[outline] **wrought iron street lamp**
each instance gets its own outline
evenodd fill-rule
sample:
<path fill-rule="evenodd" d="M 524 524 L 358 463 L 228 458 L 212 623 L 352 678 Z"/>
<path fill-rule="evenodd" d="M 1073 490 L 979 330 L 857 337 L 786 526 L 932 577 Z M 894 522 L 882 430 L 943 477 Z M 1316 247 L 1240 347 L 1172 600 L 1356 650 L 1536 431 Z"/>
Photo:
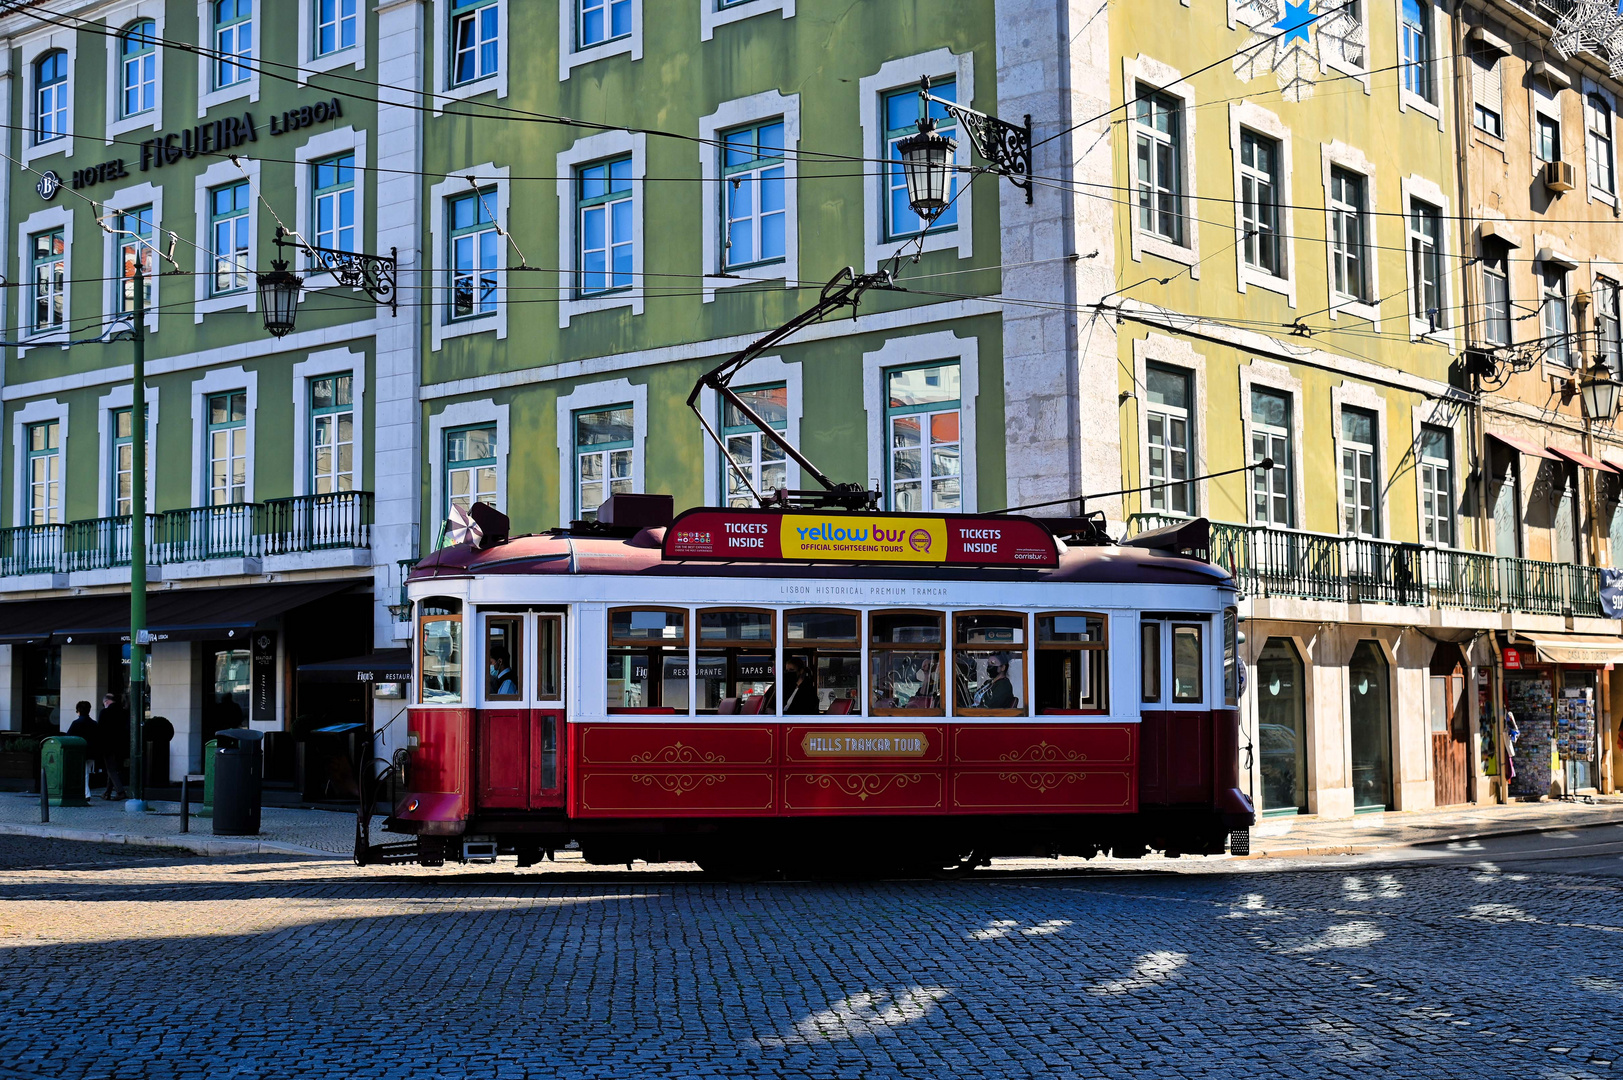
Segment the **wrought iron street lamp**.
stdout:
<path fill-rule="evenodd" d="M 910 204 L 915 213 L 932 223 L 950 204 L 949 190 L 954 169 L 953 159 L 957 144 L 954 139 L 935 133 L 936 121 L 927 116 L 919 121 L 917 133 L 899 141 L 897 148 L 902 158 Z"/>
<path fill-rule="evenodd" d="M 929 76 L 921 78 L 919 132 L 899 142 L 897 148 L 902 157 L 910 203 L 914 211 L 932 223 L 950 202 L 950 179 L 956 168 L 952 157 L 957 144 L 952 139 L 935 133 L 936 121 L 928 115 L 931 103 L 939 106 L 965 132 L 978 154 L 988 163 L 989 171 L 1005 177 L 1025 192 L 1028 205 L 1033 201 L 1031 116 L 1025 114 L 1023 126 L 1012 125 L 1000 119 L 931 94 Z"/>
<path fill-rule="evenodd" d="M 1620 393 L 1623 389 L 1623 383 L 1618 380 L 1604 362 L 1597 357 L 1582 375 L 1579 386 L 1584 413 L 1592 421 L 1609 422 L 1616 416 Z"/>
<path fill-rule="evenodd" d="M 389 305 L 392 314 L 398 314 L 397 281 L 397 251 L 392 247 L 388 256 L 367 254 L 315 246 L 296 240 L 283 239 L 288 235 L 283 228 L 277 227 L 274 241 L 278 249 L 290 248 L 307 253 L 313 273 L 330 273 L 340 286 L 362 289 L 375 303 Z M 265 329 L 275 337 L 282 337 L 296 329 L 297 304 L 305 280 L 290 271 L 287 259 L 274 259 L 271 272 L 257 275 L 257 285 Z"/>
<path fill-rule="evenodd" d="M 257 288 L 266 331 L 279 339 L 295 329 L 299 296 L 303 285 L 303 279 L 289 271 L 287 260 L 277 259 L 272 262 L 272 272 L 257 274 Z"/>

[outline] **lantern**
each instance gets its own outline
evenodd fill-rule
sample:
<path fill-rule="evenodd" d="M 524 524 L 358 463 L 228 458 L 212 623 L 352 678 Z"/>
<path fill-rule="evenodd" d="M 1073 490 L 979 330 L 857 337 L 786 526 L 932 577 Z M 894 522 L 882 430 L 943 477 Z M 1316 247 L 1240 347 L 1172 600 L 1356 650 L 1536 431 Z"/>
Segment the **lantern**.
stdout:
<path fill-rule="evenodd" d="M 924 119 L 919 122 L 917 133 L 899 141 L 897 147 L 902 159 L 910 204 L 913 210 L 929 222 L 933 222 L 947 207 L 950 201 L 949 190 L 954 168 L 956 142 L 952 138 L 936 134 L 934 119 Z"/>
<path fill-rule="evenodd" d="M 303 282 L 302 278 L 288 271 L 288 263 L 283 260 L 274 260 L 272 272 L 256 275 L 259 300 L 266 330 L 279 339 L 295 329 L 298 300 Z"/>

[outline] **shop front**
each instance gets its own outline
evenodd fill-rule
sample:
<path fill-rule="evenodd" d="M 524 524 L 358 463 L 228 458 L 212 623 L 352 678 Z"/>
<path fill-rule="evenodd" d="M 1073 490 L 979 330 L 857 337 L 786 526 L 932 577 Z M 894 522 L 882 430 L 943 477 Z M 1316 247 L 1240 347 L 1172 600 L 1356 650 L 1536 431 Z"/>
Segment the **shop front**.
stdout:
<path fill-rule="evenodd" d="M 1509 794 L 1521 798 L 1559 797 L 1595 791 L 1600 787 L 1607 739 L 1613 727 L 1608 701 L 1613 665 L 1623 659 L 1623 639 L 1515 635 L 1501 647 L 1506 734 L 1510 759 Z"/>

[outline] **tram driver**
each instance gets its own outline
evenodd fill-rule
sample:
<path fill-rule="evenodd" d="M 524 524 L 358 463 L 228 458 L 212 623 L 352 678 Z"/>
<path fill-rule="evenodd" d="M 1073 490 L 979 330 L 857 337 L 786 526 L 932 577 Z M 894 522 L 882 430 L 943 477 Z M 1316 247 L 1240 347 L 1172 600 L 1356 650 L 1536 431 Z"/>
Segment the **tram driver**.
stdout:
<path fill-rule="evenodd" d="M 488 651 L 489 694 L 493 696 L 509 697 L 516 696 L 517 692 L 515 679 L 507 649 L 501 645 L 492 645 Z"/>

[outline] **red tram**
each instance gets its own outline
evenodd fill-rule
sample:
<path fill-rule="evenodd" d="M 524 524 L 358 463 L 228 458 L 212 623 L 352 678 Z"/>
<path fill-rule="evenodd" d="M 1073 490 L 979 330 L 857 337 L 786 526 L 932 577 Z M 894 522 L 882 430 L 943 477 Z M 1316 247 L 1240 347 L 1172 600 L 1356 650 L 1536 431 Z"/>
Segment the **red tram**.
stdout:
<path fill-rule="evenodd" d="M 823 510 L 708 509 L 647 515 L 651 496 L 614 496 L 598 524 L 442 549 L 418 563 L 407 583 L 415 618 L 414 676 L 402 775 L 387 829 L 417 839 L 372 850 L 430 865 L 511 854 L 529 866 L 574 840 L 590 862 L 694 860 L 710 870 L 768 872 L 823 860 L 916 869 L 961 868 L 998 855 L 1220 853 L 1255 820 L 1237 780 L 1238 676 L 1235 586 L 1223 570 L 1145 537 L 1128 546 L 1067 544 L 1036 519 L 1008 516 L 878 514 Z"/>

